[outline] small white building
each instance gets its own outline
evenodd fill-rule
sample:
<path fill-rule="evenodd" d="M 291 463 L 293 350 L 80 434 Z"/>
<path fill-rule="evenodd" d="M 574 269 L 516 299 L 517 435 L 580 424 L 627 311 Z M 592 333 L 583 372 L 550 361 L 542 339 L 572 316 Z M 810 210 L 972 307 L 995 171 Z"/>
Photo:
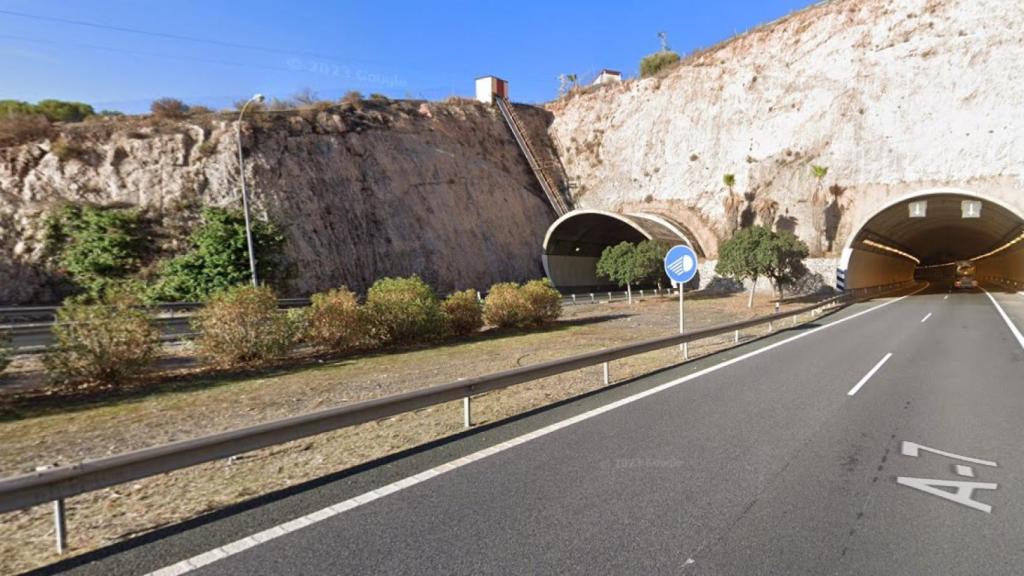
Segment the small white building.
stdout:
<path fill-rule="evenodd" d="M 481 102 L 493 105 L 495 97 L 499 97 L 509 99 L 509 85 L 507 81 L 494 76 L 484 76 L 476 79 L 476 99 Z"/>
<path fill-rule="evenodd" d="M 620 71 L 618 71 L 607 69 L 603 69 L 598 75 L 593 82 L 592 85 L 600 85 L 610 83 L 617 83 L 622 81 L 622 76 Z"/>

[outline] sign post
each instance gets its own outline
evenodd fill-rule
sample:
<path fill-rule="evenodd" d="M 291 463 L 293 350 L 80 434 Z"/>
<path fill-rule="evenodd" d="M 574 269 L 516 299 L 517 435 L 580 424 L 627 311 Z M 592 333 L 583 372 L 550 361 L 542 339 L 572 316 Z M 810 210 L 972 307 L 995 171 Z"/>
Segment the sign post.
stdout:
<path fill-rule="evenodd" d="M 667 252 L 664 261 L 664 269 L 669 279 L 679 284 L 679 331 L 681 335 L 684 331 L 684 285 L 696 275 L 698 262 L 696 253 L 687 245 L 676 245 Z M 688 345 L 684 343 L 680 346 L 685 359 L 688 359 Z"/>

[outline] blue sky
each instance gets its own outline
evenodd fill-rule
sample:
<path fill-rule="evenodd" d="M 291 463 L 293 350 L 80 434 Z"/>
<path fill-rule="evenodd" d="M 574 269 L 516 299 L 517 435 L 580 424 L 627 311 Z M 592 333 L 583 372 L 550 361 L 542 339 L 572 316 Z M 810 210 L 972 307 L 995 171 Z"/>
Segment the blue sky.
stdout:
<path fill-rule="evenodd" d="M 451 95 L 472 95 L 474 77 L 491 74 L 509 79 L 514 101 L 543 102 L 556 96 L 559 73 L 575 73 L 584 78 L 607 66 L 635 76 L 641 56 L 659 49 L 657 31 L 667 31 L 670 47 L 682 54 L 707 46 L 811 4 L 810 0 L 776 0 L 608 2 L 522 0 L 518 2 L 468 1 L 349 1 L 105 0 L 0 0 L 0 97 L 34 101 L 49 98 L 86 101 L 97 107 L 141 113 L 155 97 L 173 97 L 219 109 L 256 92 L 283 99 L 306 87 L 325 98 L 337 98 L 349 90 L 399 97 L 438 99 Z"/>

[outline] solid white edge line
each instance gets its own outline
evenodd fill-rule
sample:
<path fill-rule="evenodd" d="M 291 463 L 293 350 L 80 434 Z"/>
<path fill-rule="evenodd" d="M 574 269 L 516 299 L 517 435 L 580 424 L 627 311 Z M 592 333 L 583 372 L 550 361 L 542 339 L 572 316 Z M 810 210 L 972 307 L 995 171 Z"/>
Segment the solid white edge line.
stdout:
<path fill-rule="evenodd" d="M 933 315 L 932 313 L 928 313 L 921 321 L 921 323 L 925 323 Z"/>
<path fill-rule="evenodd" d="M 1023 350 L 1024 348 L 1024 336 L 1005 312 L 1001 305 L 996 300 L 988 291 L 983 288 L 982 289 L 993 304 L 1000 315 L 1020 345 Z"/>
<path fill-rule="evenodd" d="M 854 396 L 867 381 L 874 376 L 877 371 L 894 355 L 890 352 L 885 355 L 851 390 L 846 394 L 849 396 Z"/>
<path fill-rule="evenodd" d="M 377 499 L 382 492 L 394 493 L 410 486 L 529 441 L 543 436 L 661 392 L 824 330 L 841 324 L 900 301 L 925 289 L 927 285 L 911 293 L 799 334 L 647 390 L 544 427 L 471 454 L 454 461 L 445 463 L 415 475 L 292 520 L 149 573 L 145 576 L 178 576 L 233 555 L 262 543 L 276 538 L 337 515 Z M 416 479 L 410 484 L 409 479 Z"/>

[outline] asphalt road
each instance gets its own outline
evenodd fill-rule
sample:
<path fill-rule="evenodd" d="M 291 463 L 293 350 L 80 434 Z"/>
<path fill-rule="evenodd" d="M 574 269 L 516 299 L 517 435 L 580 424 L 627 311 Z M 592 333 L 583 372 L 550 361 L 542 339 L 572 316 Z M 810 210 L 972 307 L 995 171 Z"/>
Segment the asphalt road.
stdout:
<path fill-rule="evenodd" d="M 176 570 L 218 558 L 190 572 L 197 575 L 372 574 L 929 574 L 1020 574 L 1024 568 L 1024 348 L 985 292 L 949 293 L 934 286 L 914 296 L 855 305 L 813 326 L 784 332 L 741 348 L 646 377 L 615 389 L 310 486 L 86 558 L 94 564 L 57 566 L 86 574 L 142 573 L 169 566 Z M 457 467 L 380 497 L 360 495 L 455 459 Z M 1016 325 L 1024 328 L 1024 295 L 993 294 Z M 533 434 L 510 448 L 501 442 Z M 491 448 L 470 462 L 457 459 Z"/>

